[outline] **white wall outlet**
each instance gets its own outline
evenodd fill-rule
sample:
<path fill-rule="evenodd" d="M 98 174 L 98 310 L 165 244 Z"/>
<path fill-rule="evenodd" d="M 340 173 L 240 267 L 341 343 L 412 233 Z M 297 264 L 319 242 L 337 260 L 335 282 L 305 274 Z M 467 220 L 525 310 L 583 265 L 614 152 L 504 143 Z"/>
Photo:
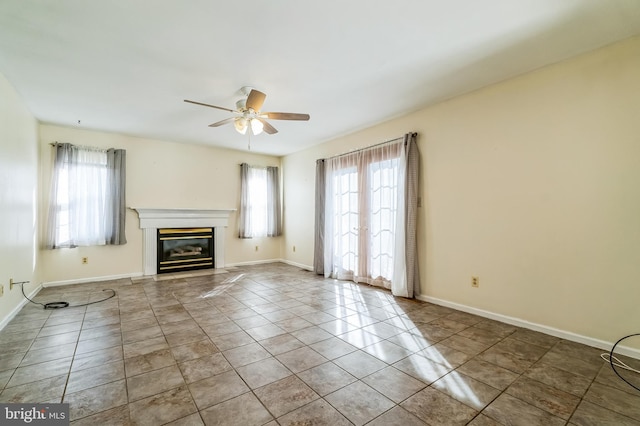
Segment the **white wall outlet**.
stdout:
<path fill-rule="evenodd" d="M 471 281 L 471 286 L 477 288 L 479 287 L 479 277 L 475 276 L 472 276 Z"/>
<path fill-rule="evenodd" d="M 82 257 L 82 261 L 81 259 L 82 264 L 88 264 L 88 257 Z"/>
<path fill-rule="evenodd" d="M 0 285 L 0 297 L 2 297 L 4 292 L 4 285 Z"/>

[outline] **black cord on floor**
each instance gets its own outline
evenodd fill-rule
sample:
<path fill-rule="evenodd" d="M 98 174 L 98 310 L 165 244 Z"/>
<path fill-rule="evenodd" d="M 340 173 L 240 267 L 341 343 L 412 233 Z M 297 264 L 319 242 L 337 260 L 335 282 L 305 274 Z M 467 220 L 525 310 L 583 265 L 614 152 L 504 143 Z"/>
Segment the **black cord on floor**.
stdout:
<path fill-rule="evenodd" d="M 23 284 L 28 283 L 28 281 L 14 284 L 20 284 L 23 296 L 31 303 L 43 306 L 44 309 L 60 309 L 68 307 L 80 307 L 102 302 L 114 297 L 116 295 L 116 291 L 112 289 L 104 289 L 101 291 L 111 291 L 112 293 L 111 295 L 103 299 L 96 301 L 90 302 L 83 304 L 70 306 L 68 302 L 63 301 L 57 302 L 51 302 L 44 304 L 34 301 L 27 297 L 25 293 Z"/>
<path fill-rule="evenodd" d="M 609 362 L 613 370 L 617 376 L 625 382 L 636 390 L 640 391 L 640 387 L 637 386 L 631 383 L 622 376 L 616 369 L 614 362 L 613 363 L 615 349 L 619 343 L 628 338 L 636 336 L 640 336 L 640 333 L 635 333 L 623 337 L 618 340 L 613 346 L 610 352 L 609 357 Z"/>

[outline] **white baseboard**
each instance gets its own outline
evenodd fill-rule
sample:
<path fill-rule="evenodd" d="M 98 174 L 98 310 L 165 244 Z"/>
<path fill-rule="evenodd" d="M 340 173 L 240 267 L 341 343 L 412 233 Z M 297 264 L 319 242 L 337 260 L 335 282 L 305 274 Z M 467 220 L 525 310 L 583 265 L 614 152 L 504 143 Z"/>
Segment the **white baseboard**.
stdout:
<path fill-rule="evenodd" d="M 423 301 L 447 307 L 483 317 L 520 327 L 540 332 L 567 340 L 610 351 L 614 343 L 551 327 L 504 315 L 433 297 L 418 295 L 416 298 Z M 616 353 L 638 359 L 640 359 L 640 350 L 624 346 L 616 346 Z"/>
<path fill-rule="evenodd" d="M 139 273 L 134 273 L 115 275 L 95 277 L 90 277 L 78 279 L 59 281 L 46 282 L 42 284 L 42 287 L 48 287 L 63 286 L 67 285 L 87 283 L 92 282 L 107 281 L 121 279 L 126 278 L 130 278 L 143 276 L 143 272 L 137 272 Z"/>
<path fill-rule="evenodd" d="M 313 272 L 314 268 L 312 266 L 306 265 L 288 260 L 284 259 L 281 259 L 280 262 L 296 267 L 307 270 Z"/>
<path fill-rule="evenodd" d="M 30 302 L 24 297 L 19 304 L 15 306 L 13 310 L 4 318 L 0 322 L 0 331 L 19 313 L 22 308 Z M 27 296 L 29 299 L 33 299 L 37 294 L 43 287 L 41 283 Z"/>
<path fill-rule="evenodd" d="M 248 266 L 255 265 L 272 263 L 283 262 L 281 259 L 268 259 L 264 260 L 250 261 L 231 263 L 225 263 L 225 267 Z"/>
<path fill-rule="evenodd" d="M 263 264 L 274 263 L 284 263 L 296 267 L 310 271 L 314 271 L 312 266 L 302 264 L 288 260 L 284 259 L 267 259 L 269 260 L 252 261 L 232 263 L 227 263 L 224 267 L 246 266 Z"/>

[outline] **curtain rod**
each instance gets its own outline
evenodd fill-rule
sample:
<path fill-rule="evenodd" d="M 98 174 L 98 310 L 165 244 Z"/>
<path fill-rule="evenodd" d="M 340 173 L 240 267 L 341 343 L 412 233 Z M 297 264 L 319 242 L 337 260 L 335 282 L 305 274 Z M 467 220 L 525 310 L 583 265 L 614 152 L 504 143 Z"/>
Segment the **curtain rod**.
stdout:
<path fill-rule="evenodd" d="M 336 155 L 328 158 L 327 159 L 336 158 L 352 154 L 355 152 L 370 149 L 382 145 L 400 140 L 404 138 L 404 134 L 403 136 L 384 141 L 373 145 L 358 149 L 345 153 Z M 408 134 L 415 136 L 413 137 L 417 136 L 417 132 L 412 132 Z M 325 159 L 320 159 L 324 162 Z"/>
<path fill-rule="evenodd" d="M 121 149 L 110 147 L 112 148 L 106 148 L 98 147 L 83 145 L 78 145 L 69 143 L 69 145 L 70 145 L 77 148 L 81 148 L 89 150 L 105 151 L 112 150 L 119 150 Z M 56 141 L 54 142 L 49 143 L 49 145 L 53 147 L 64 144 L 65 143 L 61 142 Z"/>

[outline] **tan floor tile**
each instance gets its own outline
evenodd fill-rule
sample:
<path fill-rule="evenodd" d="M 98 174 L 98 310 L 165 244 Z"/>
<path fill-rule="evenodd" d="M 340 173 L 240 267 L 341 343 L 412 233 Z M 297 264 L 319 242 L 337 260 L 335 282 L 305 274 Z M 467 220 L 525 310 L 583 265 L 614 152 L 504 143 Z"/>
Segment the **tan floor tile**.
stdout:
<path fill-rule="evenodd" d="M 358 378 L 364 377 L 388 366 L 387 364 L 380 360 L 362 351 L 358 350 L 333 360 L 334 363 L 354 376 Z"/>
<path fill-rule="evenodd" d="M 253 343 L 251 344 L 228 350 L 222 353 L 232 366 L 236 368 L 264 359 L 271 357 L 271 355 L 261 346 L 257 343 Z"/>
<path fill-rule="evenodd" d="M 118 381 L 76 392 L 65 395 L 63 402 L 69 403 L 70 407 L 70 416 L 72 421 L 123 405 L 127 404 L 127 394 L 125 380 Z"/>
<path fill-rule="evenodd" d="M 349 426 L 353 424 L 328 403 L 322 399 L 318 399 L 291 412 L 283 416 L 278 418 L 278 424 L 282 426 L 292 426 L 304 424 L 322 426 Z"/>
<path fill-rule="evenodd" d="M 175 421 L 198 411 L 191 396 L 187 388 L 183 386 L 164 392 L 155 394 L 147 398 L 139 400 L 129 404 L 130 415 L 132 423 L 139 425 L 145 425 L 154 426 Z M 194 418 L 199 421 L 199 416 Z"/>
<path fill-rule="evenodd" d="M 432 384 L 432 387 L 446 394 L 460 402 L 476 410 L 480 411 L 499 395 L 500 391 L 484 383 L 456 371 L 452 371 Z"/>
<path fill-rule="evenodd" d="M 123 379 L 125 378 L 124 367 L 124 361 L 116 361 L 113 362 L 90 368 L 74 371 L 69 375 L 66 391 L 66 393 L 71 393 Z"/>
<path fill-rule="evenodd" d="M 376 418 L 374 420 L 367 424 L 367 426 L 423 426 L 427 424 L 401 407 L 396 405 L 395 407 Z"/>
<path fill-rule="evenodd" d="M 131 402 L 154 395 L 158 393 L 179 387 L 185 384 L 183 377 L 177 365 L 167 367 L 163 368 L 127 378 L 128 401 Z"/>
<path fill-rule="evenodd" d="M 604 425 L 627 426 L 637 426 L 640 424 L 638 421 L 631 418 L 615 412 L 599 405 L 594 404 L 588 401 L 583 400 L 572 415 L 570 424 L 581 425 Z"/>
<path fill-rule="evenodd" d="M 490 363 L 474 358 L 463 365 L 456 370 L 457 371 L 471 377 L 490 385 L 491 386 L 500 390 L 503 390 L 518 378 L 518 374 Z"/>
<path fill-rule="evenodd" d="M 206 426 L 258 426 L 263 425 L 273 418 L 256 397 L 251 393 L 246 393 L 242 395 L 226 401 L 201 411 L 201 415 L 204 421 Z"/>
<path fill-rule="evenodd" d="M 568 420 L 580 402 L 580 398 L 576 396 L 529 378 L 527 377 L 520 377 L 506 389 L 506 393 L 563 419 Z"/>
<path fill-rule="evenodd" d="M 343 340 L 335 337 L 315 343 L 309 346 L 311 348 L 322 355 L 326 358 L 332 360 L 356 351 L 357 349 L 356 347 L 349 344 Z"/>
<path fill-rule="evenodd" d="M 419 392 L 402 403 L 401 407 L 429 424 L 438 425 L 465 425 L 477 415 L 477 411 L 461 403 L 439 391 L 430 387 Z"/>
<path fill-rule="evenodd" d="M 188 387 L 193 397 L 196 404 L 200 410 L 220 403 L 250 391 L 244 382 L 236 372 L 232 370 L 218 375 L 189 384 Z"/>
<path fill-rule="evenodd" d="M 317 393 L 322 396 L 324 396 L 358 380 L 346 371 L 331 362 L 328 362 L 320 365 L 297 374 L 299 378 L 303 380 L 308 385 Z"/>
<path fill-rule="evenodd" d="M 399 403 L 424 388 L 426 384 L 400 371 L 393 367 L 387 367 L 363 378 L 362 381 L 396 403 Z"/>
<path fill-rule="evenodd" d="M 67 374 L 61 375 L 7 388 L 0 392 L 0 401 L 10 403 L 35 403 L 51 401 L 61 402 L 67 379 Z"/>
<path fill-rule="evenodd" d="M 432 383 L 452 370 L 452 368 L 432 361 L 419 355 L 412 355 L 392 365 L 407 374 L 428 384 Z"/>
<path fill-rule="evenodd" d="M 170 347 L 174 347 L 182 345 L 199 341 L 209 337 L 199 328 L 195 329 L 185 330 L 177 333 L 165 335 L 165 337 Z"/>
<path fill-rule="evenodd" d="M 179 367 L 185 380 L 189 384 L 233 369 L 221 353 L 215 353 L 206 356 L 180 363 Z"/>
<path fill-rule="evenodd" d="M 71 365 L 72 359 L 71 357 L 67 357 L 37 364 L 17 368 L 14 374 L 7 384 L 7 387 L 11 387 L 33 382 L 61 375 L 62 374 L 68 374 Z"/>
<path fill-rule="evenodd" d="M 326 396 L 325 399 L 344 416 L 356 425 L 362 425 L 377 417 L 395 405 L 392 401 L 362 382 L 358 381 Z"/>
<path fill-rule="evenodd" d="M 279 417 L 313 401 L 319 397 L 315 392 L 296 376 L 290 376 L 255 390 L 254 393 L 262 402 L 265 406 L 275 417 Z"/>
<path fill-rule="evenodd" d="M 103 426 L 130 426 L 134 424 L 130 421 L 129 409 L 129 405 L 122 405 L 117 407 L 94 414 L 72 422 L 72 426 L 94 426 L 98 425 Z"/>
<path fill-rule="evenodd" d="M 164 337 L 157 337 L 150 339 L 131 343 L 123 345 L 124 355 L 125 358 L 129 358 L 147 354 L 160 350 L 169 348 L 169 347 Z"/>
<path fill-rule="evenodd" d="M 503 424 L 527 424 L 564 425 L 565 421 L 527 403 L 504 393 L 497 398 L 490 405 L 486 407 L 483 413 L 489 417 Z"/>
<path fill-rule="evenodd" d="M 640 394 L 631 394 L 618 389 L 603 385 L 599 383 L 593 383 L 584 397 L 585 400 L 604 407 L 608 409 L 634 419 L 640 422 Z"/>
<path fill-rule="evenodd" d="M 124 344 L 126 344 L 146 340 L 163 336 L 163 333 L 159 325 L 155 324 L 156 325 L 150 325 L 143 328 L 139 328 L 131 330 L 122 330 L 122 340 Z"/>
<path fill-rule="evenodd" d="M 123 360 L 123 350 L 122 346 L 116 346 L 105 349 L 82 354 L 78 354 L 74 357 L 71 370 L 72 372 L 84 369 L 103 365 L 107 363 Z"/>
<path fill-rule="evenodd" d="M 76 348 L 76 343 L 67 343 L 69 344 L 60 345 L 49 348 L 34 350 L 29 350 L 25 355 L 20 365 L 22 367 L 40 363 L 73 356 Z"/>
<path fill-rule="evenodd" d="M 277 359 L 293 372 L 297 373 L 329 361 L 324 357 L 308 347 L 302 347 L 276 356 Z"/>

